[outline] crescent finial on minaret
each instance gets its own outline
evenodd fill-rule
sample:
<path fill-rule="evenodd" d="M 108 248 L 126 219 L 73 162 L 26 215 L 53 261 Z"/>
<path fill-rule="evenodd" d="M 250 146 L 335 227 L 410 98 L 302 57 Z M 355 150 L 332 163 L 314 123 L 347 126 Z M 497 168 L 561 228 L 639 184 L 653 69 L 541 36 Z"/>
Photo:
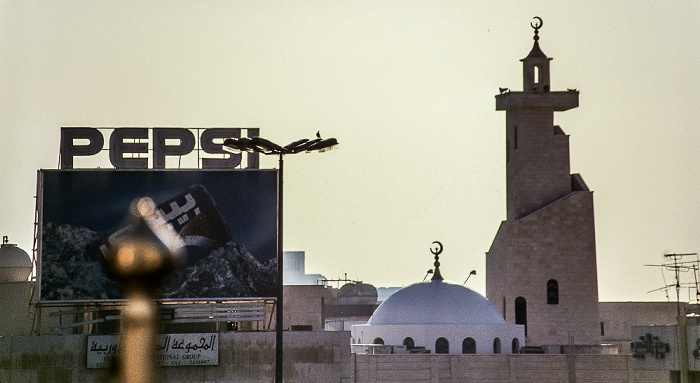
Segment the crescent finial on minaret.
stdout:
<path fill-rule="evenodd" d="M 537 16 L 536 16 L 532 19 L 537 21 L 531 22 L 531 26 L 534 30 L 534 35 L 533 39 L 537 42 L 539 40 L 538 31 L 542 26 L 543 22 L 541 18 Z"/>

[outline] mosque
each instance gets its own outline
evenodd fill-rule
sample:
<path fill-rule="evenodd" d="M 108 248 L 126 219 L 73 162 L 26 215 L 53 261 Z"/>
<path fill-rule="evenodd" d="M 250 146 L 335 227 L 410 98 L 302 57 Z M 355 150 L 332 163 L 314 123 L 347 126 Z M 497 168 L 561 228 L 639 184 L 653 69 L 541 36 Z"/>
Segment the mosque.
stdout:
<path fill-rule="evenodd" d="M 403 287 L 377 306 L 377 291 L 369 284 L 351 283 L 338 290 L 322 285 L 285 286 L 285 381 L 290 382 L 666 382 L 680 381 L 677 360 L 683 358 L 663 336 L 673 337 L 672 332 L 652 336 L 653 330 L 643 330 L 641 340 L 632 344 L 635 354 L 630 349 L 632 325 L 674 325 L 680 305 L 663 302 L 598 302 L 593 195 L 580 174 L 570 174 L 569 137 L 554 121 L 554 113 L 579 107 L 578 90 L 552 91 L 549 59 L 538 44 L 542 20 L 535 17 L 533 46 L 523 62 L 523 91 L 502 88 L 496 98 L 496 109 L 506 112 L 506 154 L 507 216 L 500 226 L 486 255 L 486 298 L 464 286 L 443 280 L 439 266 L 440 244 L 431 249 L 435 257 L 433 279 Z M 52 307 L 34 317 L 38 330 L 29 335 L 17 322 L 23 322 L 20 305 L 28 303 L 32 283 L 14 267 L 32 268 L 28 255 L 5 243 L 0 254 L 0 270 L 10 278 L 0 281 L 2 308 L 13 306 L 0 318 L 0 382 L 41 381 L 43 376 L 58 381 L 95 381 L 108 376 L 104 370 L 85 368 L 88 335 L 99 333 L 100 307 Z M 186 324 L 191 331 L 217 333 L 220 337 L 216 364 L 166 368 L 164 380 L 186 382 L 269 382 L 272 376 L 274 333 L 270 332 L 273 314 L 267 306 L 256 319 L 238 317 L 238 322 Z M 647 368 L 643 362 L 662 360 L 664 366 Z M 62 336 L 51 333 L 51 328 L 64 329 Z M 118 306 L 111 305 L 108 312 L 118 313 Z M 700 331 L 688 332 L 695 334 L 700 345 Z"/>
<path fill-rule="evenodd" d="M 356 326 L 360 343 L 371 340 L 385 331 L 386 326 L 421 325 L 431 327 L 448 324 L 501 326 L 513 346 L 511 350 L 517 353 L 520 345 L 549 345 L 576 344 L 597 345 L 601 344 L 598 302 L 593 195 L 579 174 L 570 174 L 569 157 L 569 138 L 560 127 L 554 125 L 554 113 L 578 107 L 579 91 L 551 91 L 550 60 L 540 48 L 538 35 L 542 22 L 538 19 L 539 24 L 534 24 L 534 44 L 529 54 L 523 59 L 523 91 L 517 92 L 502 88 L 496 99 L 496 109 L 506 111 L 506 142 L 507 220 L 503 221 L 486 256 L 486 276 L 487 300 L 468 288 L 443 282 L 437 263 L 432 281 L 410 286 L 396 293 L 380 306 L 366 326 Z M 501 353 L 503 336 L 490 335 L 494 353 Z M 403 328 L 397 329 L 386 334 L 395 344 Z M 458 342 L 474 342 L 469 336 Z M 475 331 L 485 336 L 493 331 Z M 480 344 L 489 343 L 488 339 L 482 339 Z M 438 345 L 428 347 L 435 352 Z M 454 345 L 450 351 L 460 351 Z"/>
<path fill-rule="evenodd" d="M 524 325 L 506 323 L 502 316 L 486 298 L 466 287 L 443 280 L 439 267 L 439 255 L 442 250 L 441 244 L 436 241 L 435 256 L 435 267 L 431 281 L 413 284 L 402 289 L 392 295 L 378 307 L 366 324 L 353 326 L 352 341 L 359 344 L 388 345 L 401 345 L 402 351 L 410 353 L 423 352 L 442 354 L 459 354 L 518 353 L 524 340 Z M 507 342 L 510 348 L 503 349 L 503 342 Z"/>

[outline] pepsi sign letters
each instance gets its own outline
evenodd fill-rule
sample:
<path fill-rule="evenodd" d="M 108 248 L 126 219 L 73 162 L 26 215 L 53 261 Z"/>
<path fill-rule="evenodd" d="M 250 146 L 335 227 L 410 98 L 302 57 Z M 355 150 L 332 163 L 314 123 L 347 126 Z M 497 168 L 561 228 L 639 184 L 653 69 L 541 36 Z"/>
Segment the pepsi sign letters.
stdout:
<path fill-rule="evenodd" d="M 149 169 L 149 158 L 145 157 L 151 150 L 152 169 L 166 169 L 166 156 L 184 156 L 196 150 L 200 150 L 207 154 L 219 154 L 222 158 L 201 158 L 201 169 L 232 169 L 241 165 L 242 154 L 230 154 L 222 149 L 222 144 L 214 141 L 223 139 L 241 137 L 242 128 L 218 128 L 198 129 L 176 128 L 114 128 L 109 137 L 109 160 L 114 169 Z M 73 169 L 75 156 L 93 156 L 104 150 L 105 138 L 99 128 L 87 127 L 61 127 L 60 162 L 61 169 Z M 247 168 L 254 169 L 259 168 L 258 153 L 249 153 L 247 159 Z M 259 128 L 245 128 L 248 138 L 259 135 Z M 199 147 L 195 149 L 196 141 L 195 132 L 199 132 Z"/>

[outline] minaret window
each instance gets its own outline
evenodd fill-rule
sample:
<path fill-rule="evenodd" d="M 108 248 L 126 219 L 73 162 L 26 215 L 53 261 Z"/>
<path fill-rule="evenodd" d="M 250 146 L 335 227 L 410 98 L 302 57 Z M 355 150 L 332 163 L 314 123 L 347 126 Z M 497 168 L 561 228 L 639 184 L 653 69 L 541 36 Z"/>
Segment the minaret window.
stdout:
<path fill-rule="evenodd" d="M 534 66 L 534 83 L 537 84 L 540 82 L 540 67 L 538 66 Z"/>
<path fill-rule="evenodd" d="M 547 282 L 547 304 L 552 304 L 554 305 L 559 304 L 559 298 L 558 283 L 556 280 L 552 279 Z"/>

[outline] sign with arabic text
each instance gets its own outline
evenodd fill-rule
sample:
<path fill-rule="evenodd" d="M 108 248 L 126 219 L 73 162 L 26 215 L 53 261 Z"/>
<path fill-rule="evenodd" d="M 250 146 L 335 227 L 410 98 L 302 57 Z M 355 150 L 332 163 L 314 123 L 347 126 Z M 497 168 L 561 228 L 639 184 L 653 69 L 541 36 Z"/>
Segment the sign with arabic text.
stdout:
<path fill-rule="evenodd" d="M 159 366 L 196 366 L 219 365 L 219 333 L 187 333 L 185 334 L 160 334 L 156 345 L 157 353 L 157 361 Z M 113 360 L 121 351 L 119 347 L 119 335 L 90 335 L 87 340 L 87 352 L 86 363 L 88 369 L 109 368 Z"/>

